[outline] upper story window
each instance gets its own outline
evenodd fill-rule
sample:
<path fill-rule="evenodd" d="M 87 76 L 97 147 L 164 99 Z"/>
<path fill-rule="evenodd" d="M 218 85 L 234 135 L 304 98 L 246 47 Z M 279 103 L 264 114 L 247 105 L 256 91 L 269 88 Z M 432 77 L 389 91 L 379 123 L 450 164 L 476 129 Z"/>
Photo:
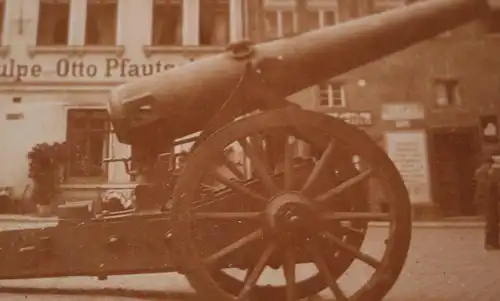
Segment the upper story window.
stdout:
<path fill-rule="evenodd" d="M 106 110 L 100 109 L 70 109 L 68 112 L 67 141 L 69 148 L 69 162 L 66 168 L 66 177 L 76 179 L 97 179 L 102 180 L 106 178 L 107 164 L 102 161 L 107 157 L 109 153 L 110 124 Z"/>
<path fill-rule="evenodd" d="M 319 91 L 319 106 L 331 108 L 332 107 L 345 107 L 345 97 L 343 87 L 341 83 L 326 82 L 328 83 L 322 83 L 318 85 Z"/>
<path fill-rule="evenodd" d="M 116 41 L 117 6 L 117 0 L 87 0 L 87 9 L 85 35 L 85 45 L 114 45 Z"/>
<path fill-rule="evenodd" d="M 274 1 L 267 1 L 268 6 L 265 9 L 265 22 L 266 38 L 279 38 L 300 32 L 304 32 L 336 24 L 339 20 L 339 15 L 337 3 L 335 1 L 329 2 L 314 2 L 306 3 L 305 9 L 301 11 L 296 11 L 293 1 L 288 0 L 289 3 Z"/>
<path fill-rule="evenodd" d="M 152 45 L 181 45 L 182 27 L 182 0 L 155 0 L 153 10 L 153 28 Z"/>
<path fill-rule="evenodd" d="M 458 89 L 458 81 L 451 79 L 437 79 L 434 84 L 435 96 L 436 104 L 439 106 L 446 106 L 457 105 L 460 103 L 460 99 Z"/>
<path fill-rule="evenodd" d="M 3 42 L 3 25 L 5 17 L 5 0 L 0 0 L 0 44 L 4 43 Z"/>
<path fill-rule="evenodd" d="M 397 8 L 411 3 L 413 1 L 409 0 L 375 0 L 373 6 L 375 13 L 379 13 Z"/>
<path fill-rule="evenodd" d="M 338 11 L 334 10 L 318 10 L 317 15 L 318 13 L 318 17 L 319 27 L 325 27 L 334 25 L 338 23 L 339 16 L 338 15 Z"/>
<path fill-rule="evenodd" d="M 297 27 L 297 18 L 296 13 L 292 10 L 267 10 L 265 13 L 265 22 L 266 38 L 279 38 L 296 33 L 298 28 Z"/>
<path fill-rule="evenodd" d="M 40 0 L 39 14 L 37 31 L 37 45 L 68 45 L 69 12 L 70 4 L 68 0 Z"/>
<path fill-rule="evenodd" d="M 200 45 L 227 45 L 229 42 L 229 0 L 200 0 L 200 17 L 199 34 L 200 32 L 199 41 Z"/>

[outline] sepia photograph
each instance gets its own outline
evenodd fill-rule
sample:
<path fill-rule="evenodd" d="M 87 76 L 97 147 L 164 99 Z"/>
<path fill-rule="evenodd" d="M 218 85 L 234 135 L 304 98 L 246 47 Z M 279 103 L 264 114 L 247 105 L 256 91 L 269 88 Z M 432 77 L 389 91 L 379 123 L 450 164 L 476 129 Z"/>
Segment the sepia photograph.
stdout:
<path fill-rule="evenodd" d="M 0 0 L 0 275 L 0 301 L 133 301 L 500 301 L 500 0 Z"/>

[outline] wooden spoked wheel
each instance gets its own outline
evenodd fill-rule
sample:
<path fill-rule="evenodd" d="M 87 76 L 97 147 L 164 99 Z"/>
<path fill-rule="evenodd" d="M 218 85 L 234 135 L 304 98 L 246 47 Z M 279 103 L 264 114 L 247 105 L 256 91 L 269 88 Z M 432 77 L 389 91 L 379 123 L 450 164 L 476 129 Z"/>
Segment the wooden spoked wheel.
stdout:
<path fill-rule="evenodd" d="M 408 195 L 401 177 L 384 151 L 361 130 L 326 115 L 294 108 L 289 108 L 256 114 L 225 126 L 206 140 L 189 157 L 188 163 L 175 188 L 172 209 L 172 236 L 175 255 L 190 284 L 206 300 L 272 300 L 295 301 L 329 288 L 336 300 L 363 301 L 380 301 L 395 283 L 405 262 L 411 236 L 411 213 Z M 253 177 L 248 180 L 231 180 L 229 170 L 219 163 L 220 154 L 238 143 L 253 169 Z M 382 254 L 377 258 L 361 250 L 367 230 L 372 221 L 386 222 L 389 230 Z M 347 293 L 338 281 L 355 262 L 366 264 L 374 272 L 360 287 Z M 369 202 L 374 182 L 378 183 L 388 209 L 386 213 L 370 210 Z M 281 275 L 283 282 L 276 285 L 259 284 L 259 279 L 266 269 L 283 270 L 268 279 L 275 280 L 277 274 Z M 199 201 L 201 192 L 208 183 L 218 183 L 219 187 L 210 200 Z M 303 265 L 313 272 L 310 276 L 299 275 Z M 236 271 L 245 271 L 241 278 Z"/>

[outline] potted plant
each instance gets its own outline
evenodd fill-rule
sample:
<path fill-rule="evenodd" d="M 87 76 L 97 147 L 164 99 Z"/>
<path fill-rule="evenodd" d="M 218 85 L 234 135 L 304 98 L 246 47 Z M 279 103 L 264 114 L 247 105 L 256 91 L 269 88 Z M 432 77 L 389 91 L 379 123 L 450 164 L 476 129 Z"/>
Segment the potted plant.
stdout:
<path fill-rule="evenodd" d="M 42 143 L 34 146 L 28 154 L 29 164 L 29 177 L 33 182 L 32 201 L 37 205 L 38 213 L 45 216 L 51 214 L 50 206 L 53 200 L 56 196 L 59 190 L 60 184 L 62 180 L 62 169 L 67 160 L 67 152 L 65 143 L 56 143 L 50 144 L 46 143 Z"/>

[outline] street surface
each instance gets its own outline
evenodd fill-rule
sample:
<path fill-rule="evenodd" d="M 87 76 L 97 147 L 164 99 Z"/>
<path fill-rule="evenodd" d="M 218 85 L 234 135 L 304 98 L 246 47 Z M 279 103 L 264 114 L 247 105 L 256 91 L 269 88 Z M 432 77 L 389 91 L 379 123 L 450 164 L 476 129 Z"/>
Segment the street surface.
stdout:
<path fill-rule="evenodd" d="M 476 228 L 414 228 L 412 246 L 404 271 L 396 284 L 384 301 L 500 301 L 500 251 L 486 252 L 483 248 L 483 229 Z M 165 274 L 111 277 L 104 282 L 93 278 L 80 277 L 55 279 L 19 280 L 0 281 L 0 299 L 16 301 L 25 300 L 36 300 L 85 301 L 89 300 L 116 301 L 141 300 L 187 301 L 195 300 L 194 293 L 185 279 L 180 274 Z M 345 290 L 349 291 L 360 281 L 365 278 L 369 268 L 358 263 L 339 281 Z M 369 231 L 370 238 L 363 250 L 376 255 L 382 250 L 383 244 L 376 243 L 384 240 L 388 229 L 376 227 Z M 276 275 L 264 274 L 258 283 L 275 283 Z M 317 300 L 332 300 L 331 294 L 326 290 Z M 0 223 L 0 229 L 10 228 L 13 226 Z"/>

